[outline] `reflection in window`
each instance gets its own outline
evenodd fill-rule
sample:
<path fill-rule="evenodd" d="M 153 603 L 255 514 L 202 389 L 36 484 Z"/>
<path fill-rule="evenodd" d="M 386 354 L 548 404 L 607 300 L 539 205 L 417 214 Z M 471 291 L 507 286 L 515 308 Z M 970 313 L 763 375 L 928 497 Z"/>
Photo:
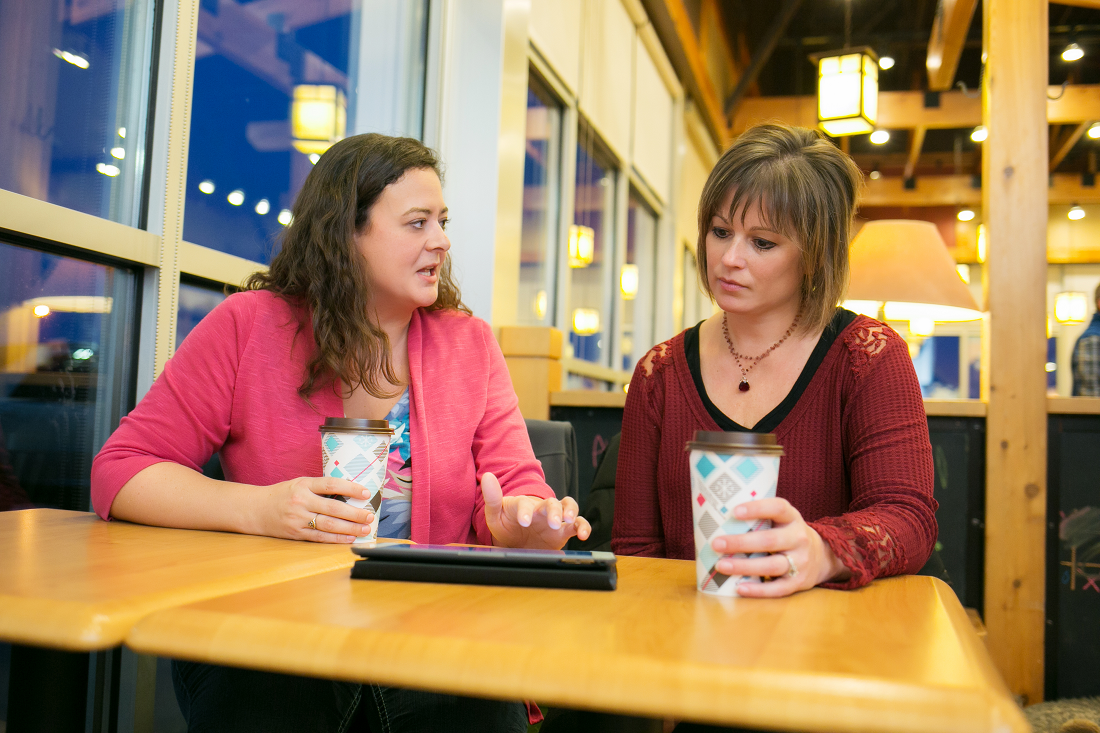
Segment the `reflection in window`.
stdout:
<path fill-rule="evenodd" d="M 224 287 L 202 285 L 181 281 L 179 291 L 179 307 L 177 317 L 176 348 L 178 349 L 180 345 L 200 321 L 222 302 L 227 298 Z"/>
<path fill-rule="evenodd" d="M 551 325 L 555 310 L 556 237 L 558 217 L 558 185 L 560 126 L 560 111 L 549 94 L 536 79 L 532 78 L 529 85 L 527 115 L 523 213 L 517 323 L 521 325 Z"/>
<path fill-rule="evenodd" d="M 620 346 L 622 359 L 621 369 L 632 372 L 636 363 L 652 345 L 652 334 L 654 314 L 654 289 L 657 225 L 657 219 L 632 189 L 628 201 L 627 231 L 625 263 L 620 273 L 618 285 L 622 301 L 621 332 Z"/>
<path fill-rule="evenodd" d="M 202 3 L 199 15 L 198 42 L 190 138 L 184 239 L 261 263 L 270 263 L 277 234 L 289 220 L 293 200 L 312 167 L 332 142 L 351 134 L 371 131 L 421 137 L 422 125 L 428 0 L 346 3 L 312 0 L 286 3 L 219 1 Z"/>
<path fill-rule="evenodd" d="M 47 2 L 43 0 L 0 0 L 0 157 L 0 188 L 133 226 L 138 225 L 145 157 L 145 144 L 151 60 L 153 0 L 99 0 L 95 2 Z"/>
<path fill-rule="evenodd" d="M 581 139 L 588 144 L 579 144 L 577 152 L 574 221 L 568 237 L 568 253 L 570 270 L 569 337 L 574 358 L 609 366 L 608 360 L 612 302 L 609 276 L 614 266 L 614 217 L 615 173 L 606 157 L 595 151 L 596 141 L 589 128 L 582 129 Z"/>
<path fill-rule="evenodd" d="M 90 509 L 89 481 L 92 458 L 118 423 L 131 398 L 135 279 L 133 272 L 0 243 L 0 267 L 8 278 L 0 297 L 0 511 L 32 505 L 81 510 Z"/>

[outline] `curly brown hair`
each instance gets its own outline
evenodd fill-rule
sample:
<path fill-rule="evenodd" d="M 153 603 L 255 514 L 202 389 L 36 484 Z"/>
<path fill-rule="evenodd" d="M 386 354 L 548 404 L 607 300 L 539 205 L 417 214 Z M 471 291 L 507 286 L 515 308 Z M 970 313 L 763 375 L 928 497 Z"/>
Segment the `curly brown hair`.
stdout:
<path fill-rule="evenodd" d="M 336 376 L 350 392 L 360 387 L 378 399 L 397 395 L 386 386 L 402 384 L 391 363 L 391 347 L 386 333 L 369 317 L 370 283 L 368 264 L 355 246 L 354 235 L 369 225 L 371 209 L 386 187 L 400 180 L 410 169 L 429 169 L 443 180 L 438 156 L 418 140 L 371 133 L 349 137 L 334 144 L 321 157 L 308 176 L 294 203 L 292 221 L 281 234 L 281 250 L 274 258 L 268 271 L 253 273 L 242 286 L 246 290 L 268 290 L 310 313 L 317 350 L 307 365 L 298 393 L 308 400 L 320 382 Z M 455 310 L 470 314 L 453 279 L 449 255 L 440 267 L 438 298 L 426 311 Z"/>
<path fill-rule="evenodd" d="M 730 212 L 720 212 L 730 217 L 740 209 L 742 223 L 749 209 L 759 204 L 764 220 L 800 245 L 802 270 L 801 297 L 802 316 L 799 332 L 811 332 L 828 324 L 847 287 L 849 276 L 849 248 L 853 219 L 863 184 L 862 174 L 850 157 L 842 152 L 820 131 L 778 124 L 761 124 L 742 133 L 714 166 L 702 191 L 698 212 L 697 259 L 702 290 L 713 299 L 708 280 L 706 237 L 726 195 L 731 189 L 735 191 Z"/>

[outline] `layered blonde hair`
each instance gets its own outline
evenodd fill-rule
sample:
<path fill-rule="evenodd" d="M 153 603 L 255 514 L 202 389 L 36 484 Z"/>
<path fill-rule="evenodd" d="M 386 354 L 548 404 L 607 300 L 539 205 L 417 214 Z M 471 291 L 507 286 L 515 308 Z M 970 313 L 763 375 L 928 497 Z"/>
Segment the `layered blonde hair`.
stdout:
<path fill-rule="evenodd" d="M 713 299 L 708 279 L 706 238 L 716 213 L 730 219 L 739 211 L 743 223 L 748 211 L 758 205 L 766 225 L 790 238 L 800 246 L 802 271 L 800 332 L 818 331 L 828 325 L 847 287 L 849 278 L 849 248 L 853 221 L 863 180 L 862 174 L 854 162 L 819 131 L 777 124 L 762 124 L 742 133 L 716 163 L 703 189 L 698 210 L 697 257 L 701 287 Z M 732 189 L 734 193 L 729 212 L 719 212 L 723 200 Z"/>

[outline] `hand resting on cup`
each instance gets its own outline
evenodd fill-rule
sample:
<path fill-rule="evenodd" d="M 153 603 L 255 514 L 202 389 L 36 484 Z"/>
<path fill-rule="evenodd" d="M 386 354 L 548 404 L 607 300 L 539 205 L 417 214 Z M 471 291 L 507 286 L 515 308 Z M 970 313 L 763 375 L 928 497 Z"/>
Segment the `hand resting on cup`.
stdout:
<path fill-rule="evenodd" d="M 263 504 L 259 518 L 264 528 L 258 533 L 269 536 L 329 543 L 352 543 L 356 537 L 369 534 L 374 513 L 368 509 L 353 507 L 336 498 L 329 497 L 339 496 L 355 499 L 369 498 L 370 492 L 361 485 L 347 480 L 329 477 L 302 477 L 271 486 L 270 500 Z M 313 520 L 315 529 L 308 526 Z"/>
<path fill-rule="evenodd" d="M 805 522 L 801 515 L 786 499 L 769 498 L 738 505 L 734 509 L 734 516 L 741 520 L 771 519 L 773 528 L 739 535 L 725 535 L 714 538 L 711 545 L 716 552 L 731 555 L 739 553 L 750 554 L 766 552 L 773 553 L 769 557 L 751 558 L 725 557 L 717 565 L 718 572 L 734 576 L 741 575 L 775 577 L 770 583 L 742 583 L 737 586 L 738 595 L 749 597 L 783 597 L 825 582 L 844 579 L 850 573 L 816 531 Z M 791 567 L 788 557 L 798 573 L 793 577 L 786 575 Z"/>
<path fill-rule="evenodd" d="M 592 531 L 587 520 L 580 516 L 577 502 L 569 496 L 560 501 L 554 498 L 545 499 L 535 496 L 504 496 L 498 479 L 491 472 L 482 475 L 481 488 L 485 504 L 485 516 L 488 527 L 493 536 L 494 545 L 504 547 L 540 549 L 561 549 L 574 534 L 582 540 L 586 540 Z"/>

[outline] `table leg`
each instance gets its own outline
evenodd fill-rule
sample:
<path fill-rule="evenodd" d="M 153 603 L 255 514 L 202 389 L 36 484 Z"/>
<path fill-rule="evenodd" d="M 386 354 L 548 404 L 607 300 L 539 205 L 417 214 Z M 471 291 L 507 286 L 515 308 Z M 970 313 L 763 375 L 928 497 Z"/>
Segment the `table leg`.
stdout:
<path fill-rule="evenodd" d="M 87 689 L 89 714 L 85 730 L 89 733 L 152 733 L 154 725 L 156 674 L 157 658 L 135 653 L 125 648 L 119 647 L 92 654 L 91 679 Z"/>
<path fill-rule="evenodd" d="M 85 728 L 89 661 L 89 654 L 60 651 L 12 644 L 8 705 L 7 733 L 28 733 L 81 730 Z"/>

